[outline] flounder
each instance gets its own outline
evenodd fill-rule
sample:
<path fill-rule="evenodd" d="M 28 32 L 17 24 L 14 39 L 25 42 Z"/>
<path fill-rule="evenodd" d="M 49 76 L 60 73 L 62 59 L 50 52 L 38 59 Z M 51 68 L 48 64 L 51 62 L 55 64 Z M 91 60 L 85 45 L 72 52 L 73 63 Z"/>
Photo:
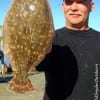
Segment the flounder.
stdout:
<path fill-rule="evenodd" d="M 7 55 L 10 61 L 12 68 L 15 73 L 14 77 L 13 78 L 9 83 L 8 88 L 18 93 L 23 93 L 34 90 L 34 88 L 29 78 L 28 77 L 28 73 L 26 72 L 30 71 L 38 65 L 44 58 L 49 51 L 52 44 L 52 40 L 54 35 L 54 28 L 51 10 L 50 7 L 48 0 L 13 0 L 12 4 L 6 16 L 5 21 L 3 27 L 3 48 L 5 55 Z"/>

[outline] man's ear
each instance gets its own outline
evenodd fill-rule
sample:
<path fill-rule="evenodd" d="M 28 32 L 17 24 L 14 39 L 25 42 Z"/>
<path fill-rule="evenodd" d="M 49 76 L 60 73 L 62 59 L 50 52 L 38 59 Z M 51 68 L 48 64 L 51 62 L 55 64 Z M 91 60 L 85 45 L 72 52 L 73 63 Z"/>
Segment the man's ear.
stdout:
<path fill-rule="evenodd" d="M 62 9 L 64 12 L 64 1 L 62 4 Z"/>
<path fill-rule="evenodd" d="M 91 2 L 90 5 L 90 12 L 93 11 L 94 7 L 95 3 L 94 5 L 94 2 Z"/>

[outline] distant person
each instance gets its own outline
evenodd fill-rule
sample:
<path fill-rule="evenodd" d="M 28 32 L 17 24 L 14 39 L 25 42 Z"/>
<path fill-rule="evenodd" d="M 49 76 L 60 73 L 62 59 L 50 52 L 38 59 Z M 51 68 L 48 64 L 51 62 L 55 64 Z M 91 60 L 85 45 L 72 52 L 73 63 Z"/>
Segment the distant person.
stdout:
<path fill-rule="evenodd" d="M 93 9 L 95 3 L 91 0 L 64 0 L 62 4 L 62 6 L 66 21 L 66 26 L 62 28 L 55 31 L 56 35 L 54 38 L 53 47 L 52 45 L 52 50 L 41 63 L 37 66 L 37 70 L 46 72 L 45 73 L 46 83 L 45 90 L 45 94 L 43 100 L 100 100 L 100 32 L 97 31 L 89 27 L 88 22 L 89 24 L 89 17 L 90 13 Z"/>
<path fill-rule="evenodd" d="M 0 50 L 0 56 L 1 64 L 4 64 L 4 56 L 3 51 Z"/>
<path fill-rule="evenodd" d="M 0 71 L 3 75 L 3 72 L 5 75 L 5 72 L 12 72 L 12 70 L 10 62 L 6 56 L 4 54 L 2 50 L 0 50 Z"/>

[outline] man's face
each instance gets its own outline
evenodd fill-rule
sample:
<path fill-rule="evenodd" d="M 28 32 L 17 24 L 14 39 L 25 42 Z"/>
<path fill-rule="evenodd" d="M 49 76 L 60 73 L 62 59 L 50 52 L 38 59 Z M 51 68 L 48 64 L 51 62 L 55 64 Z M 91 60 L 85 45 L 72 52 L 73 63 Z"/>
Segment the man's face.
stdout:
<path fill-rule="evenodd" d="M 89 11 L 90 12 L 92 10 L 94 3 L 89 1 L 90 0 L 65 0 L 62 5 L 66 20 L 67 20 L 67 25 L 78 25 L 76 26 L 80 25 L 78 26 L 82 25 L 86 25 L 88 22 Z"/>

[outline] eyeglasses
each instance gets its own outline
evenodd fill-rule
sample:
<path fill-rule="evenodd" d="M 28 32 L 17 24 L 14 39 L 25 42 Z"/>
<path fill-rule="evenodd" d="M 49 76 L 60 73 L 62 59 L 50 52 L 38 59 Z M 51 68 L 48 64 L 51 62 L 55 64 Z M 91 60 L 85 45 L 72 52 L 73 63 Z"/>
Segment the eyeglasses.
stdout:
<path fill-rule="evenodd" d="M 62 0 L 66 3 L 73 2 L 75 0 Z M 81 2 L 85 0 L 77 0 L 77 2 Z M 90 2 L 93 0 L 88 0 Z"/>

